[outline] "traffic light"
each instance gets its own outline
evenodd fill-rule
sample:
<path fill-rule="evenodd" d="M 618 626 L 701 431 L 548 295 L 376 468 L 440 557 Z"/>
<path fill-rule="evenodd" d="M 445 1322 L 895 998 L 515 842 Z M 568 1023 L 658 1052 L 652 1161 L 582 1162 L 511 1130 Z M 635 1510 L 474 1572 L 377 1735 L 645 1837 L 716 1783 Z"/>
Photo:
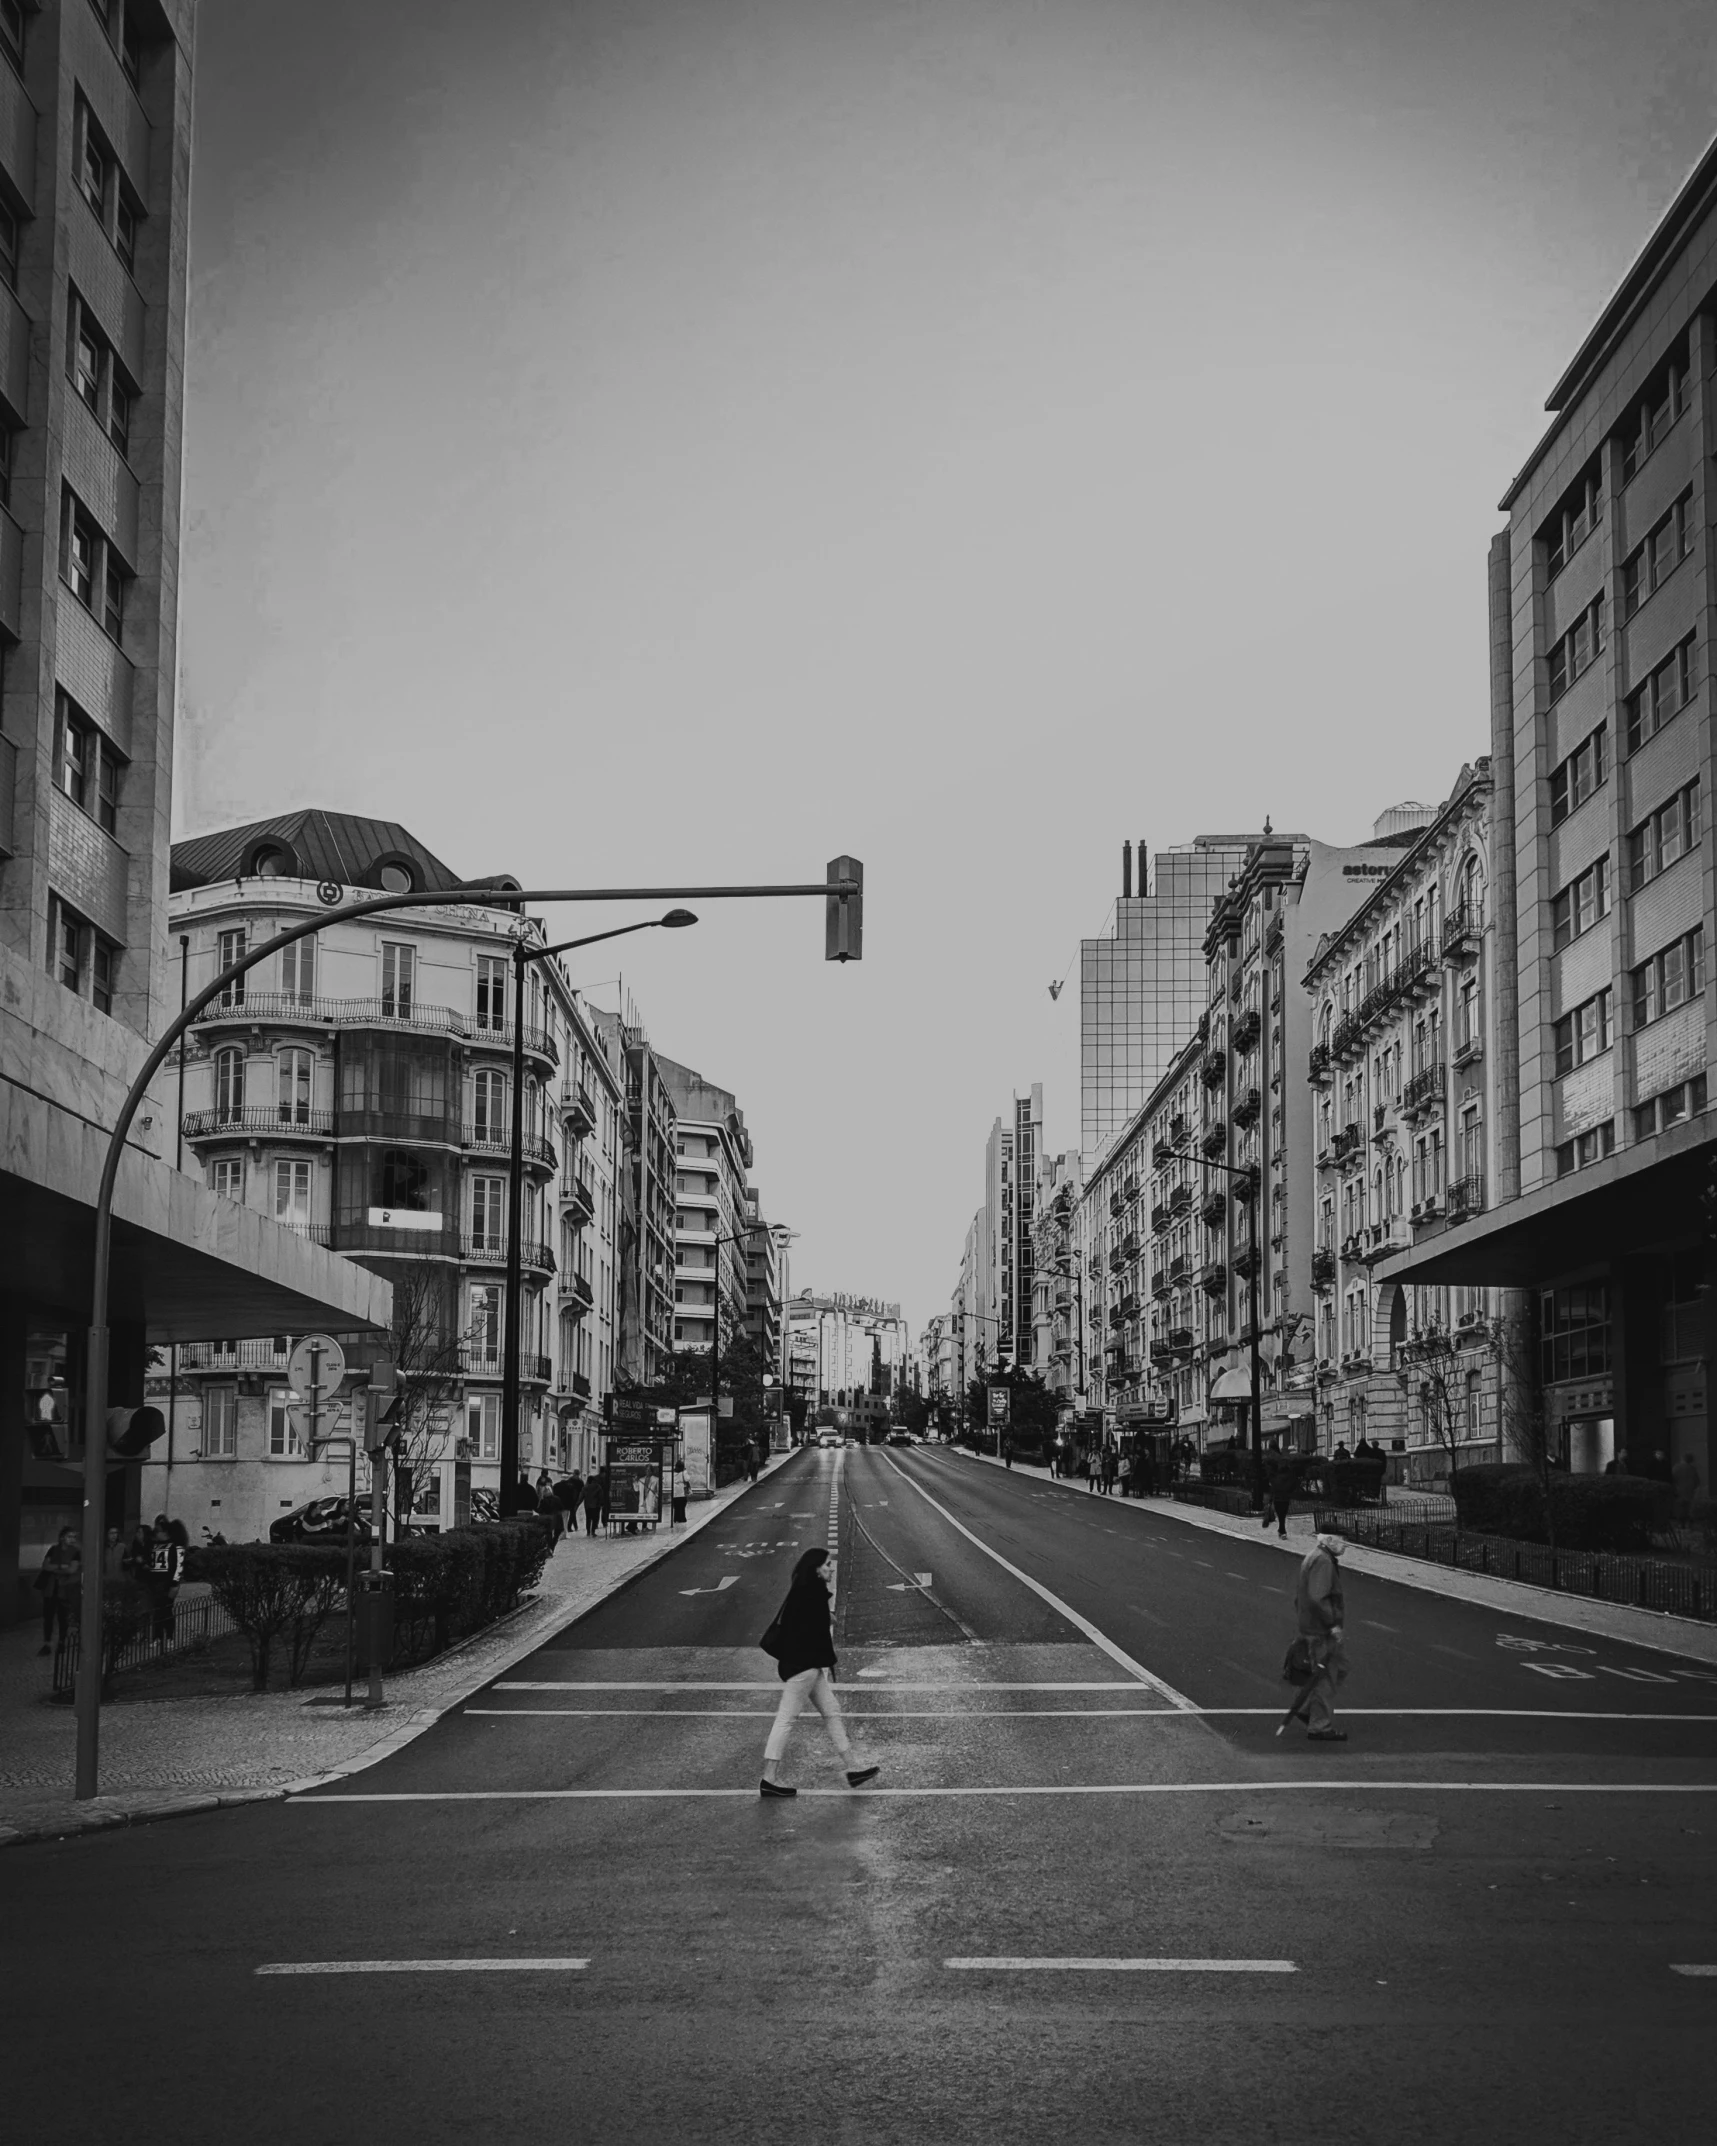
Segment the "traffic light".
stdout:
<path fill-rule="evenodd" d="M 863 865 L 851 856 L 840 856 L 828 863 L 827 878 L 831 885 L 843 881 L 856 882 L 855 891 L 849 894 L 830 893 L 826 898 L 826 960 L 840 962 L 862 959 L 863 899 Z"/>
<path fill-rule="evenodd" d="M 163 1413 L 154 1406 L 114 1407 L 107 1410 L 106 1425 L 107 1448 L 110 1456 L 117 1459 L 134 1460 L 141 1458 L 152 1444 L 165 1435 L 167 1425 Z"/>

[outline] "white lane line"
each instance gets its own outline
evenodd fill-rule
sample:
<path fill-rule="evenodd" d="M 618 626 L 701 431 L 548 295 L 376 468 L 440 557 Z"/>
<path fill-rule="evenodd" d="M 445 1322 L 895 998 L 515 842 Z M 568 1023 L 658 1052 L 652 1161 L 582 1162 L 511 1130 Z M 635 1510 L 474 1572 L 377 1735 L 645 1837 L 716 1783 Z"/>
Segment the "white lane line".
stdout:
<path fill-rule="evenodd" d="M 842 1710 L 852 1719 L 943 1719 L 967 1721 L 994 1718 L 1097 1721 L 1143 1719 L 1190 1720 L 1209 1718 L 1280 1718 L 1282 1707 L 1111 1707 L 1054 1708 L 957 1707 L 929 1710 L 861 1709 L 848 1704 Z M 1717 1724 L 1717 1714 L 1538 1709 L 1365 1707 L 1341 1707 L 1343 1717 L 1391 1719 L 1474 1719 Z M 466 1707 L 464 1715 L 533 1718 L 624 1716 L 629 1717 L 774 1719 L 775 1709 L 652 1707 Z M 912 1691 L 914 1687 L 871 1687 L 860 1691 Z"/>
<path fill-rule="evenodd" d="M 672 1692 L 767 1691 L 779 1693 L 779 1679 L 750 1681 L 692 1680 L 500 1680 L 488 1688 L 492 1691 L 657 1691 Z M 857 1689 L 917 1693 L 1040 1691 L 1047 1692 L 1130 1692 L 1136 1689 L 1134 1682 L 1113 1679 L 1097 1681 L 1047 1681 L 1005 1682 L 946 1680 L 939 1682 L 894 1682 L 867 1684 Z M 860 1676 L 870 1676 L 870 1671 L 859 1671 Z"/>
<path fill-rule="evenodd" d="M 1678 1976 L 1697 1978 L 1717 1978 L 1717 1964 L 1672 1964 L 1670 1971 Z"/>
<path fill-rule="evenodd" d="M 1293 1960 L 1169 1958 L 1000 1956 L 996 1957 L 948 1958 L 943 1961 L 944 1969 L 982 1971 L 1038 1971 L 1278 1974 L 1294 1974 L 1298 1970 Z"/>
<path fill-rule="evenodd" d="M 287 1976 L 416 1973 L 512 1972 L 573 1972 L 588 1969 L 589 1958 L 484 1958 L 475 1957 L 407 1960 L 340 1960 L 267 1963 L 253 1970 L 257 1976 Z"/>
<path fill-rule="evenodd" d="M 1403 1793 L 1694 1796 L 1717 1795 L 1717 1783 L 1389 1780 L 1339 1776 L 1289 1779 L 1163 1783 L 927 1786 L 923 1787 L 871 1786 L 858 1790 L 800 1787 L 798 1797 L 856 1797 L 864 1800 L 1040 1797 L 1225 1795 L 1317 1791 L 1351 1795 Z M 683 1787 L 395 1792 L 319 1792 L 285 1798 L 292 1806 L 459 1803 L 482 1801 L 759 1800 L 755 1786 L 728 1788 Z"/>
<path fill-rule="evenodd" d="M 1010 1562 L 958 1520 L 905 1471 L 899 1469 L 886 1452 L 881 1457 L 902 1480 L 910 1485 L 949 1525 L 1082 1632 L 1100 1650 L 1176 1708 L 1188 1712 L 1197 1711 L 1190 1700 L 1130 1656 L 1091 1623 L 1034 1578 Z"/>

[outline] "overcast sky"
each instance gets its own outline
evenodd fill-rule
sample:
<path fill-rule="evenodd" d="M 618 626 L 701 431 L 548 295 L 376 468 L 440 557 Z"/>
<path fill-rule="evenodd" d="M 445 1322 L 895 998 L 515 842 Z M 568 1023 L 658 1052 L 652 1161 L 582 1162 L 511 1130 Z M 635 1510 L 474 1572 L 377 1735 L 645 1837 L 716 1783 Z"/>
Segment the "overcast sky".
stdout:
<path fill-rule="evenodd" d="M 1042 1079 L 1051 1145 L 1078 1145 L 1078 991 L 1048 996 L 1118 892 L 1120 844 L 1274 822 L 1350 842 L 1397 799 L 1437 800 L 1488 739 L 1483 567 L 1498 498 L 1544 427 L 1543 396 L 1717 123 L 1713 10 L 1690 0 L 1164 0 L 484 0 L 218 0 L 199 25 L 177 828 L 181 836 L 313 803 L 404 821 L 457 871 L 574 884 L 815 878 L 843 850 L 867 867 L 864 964 L 824 966 L 820 904 L 710 905 L 696 932 L 632 941 L 624 973 L 654 1042 L 739 1094 L 768 1214 L 799 1229 L 794 1280 L 903 1299 L 914 1328 L 947 1303 L 993 1117 Z M 584 957 L 593 986 L 617 973 L 604 948 Z"/>

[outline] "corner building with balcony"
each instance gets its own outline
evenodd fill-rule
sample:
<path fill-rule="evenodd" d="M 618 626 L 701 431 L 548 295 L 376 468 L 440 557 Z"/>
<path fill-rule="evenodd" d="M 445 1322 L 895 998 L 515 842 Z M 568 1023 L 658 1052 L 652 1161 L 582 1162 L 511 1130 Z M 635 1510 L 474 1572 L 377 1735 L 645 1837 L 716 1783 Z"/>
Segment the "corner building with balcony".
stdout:
<path fill-rule="evenodd" d="M 1315 1359 L 1295 1383 L 1315 1396 L 1318 1451 L 1371 1440 L 1390 1457 L 1390 1480 L 1423 1487 L 1445 1479 L 1451 1467 L 1506 1458 L 1504 1368 L 1514 1354 L 1505 1320 L 1519 1315 L 1516 1299 L 1478 1287 L 1407 1286 L 1382 1278 L 1383 1264 L 1410 1245 L 1465 1226 L 1484 1212 L 1493 1174 L 1499 1053 L 1493 1031 L 1495 941 L 1490 761 L 1463 768 L 1446 802 L 1343 927 L 1323 938 L 1304 976 L 1315 1038 L 1309 1055 L 1315 1172 L 1311 1242 Z"/>
<path fill-rule="evenodd" d="M 434 1380 L 446 1421 L 413 1477 L 419 1518 L 449 1517 L 454 1464 L 468 1462 L 472 1487 L 498 1488 L 512 1111 L 513 941 L 521 929 L 542 944 L 541 928 L 505 905 L 506 878 L 482 883 L 466 904 L 345 919 L 342 910 L 362 896 L 466 885 L 402 826 L 343 814 L 307 810 L 174 845 L 170 918 L 191 992 L 286 926 L 319 917 L 324 927 L 231 983 L 195 1022 L 182 1070 L 184 1151 L 217 1195 L 358 1261 L 394 1284 L 401 1377 Z M 589 1466 L 614 1367 L 620 1084 L 565 973 L 555 960 L 527 965 L 525 998 L 520 1463 L 531 1470 Z M 286 1412 L 288 1333 L 179 1351 L 172 1449 L 145 1481 L 174 1516 L 246 1540 L 295 1504 L 343 1488 L 345 1470 L 305 1451 Z M 375 1351 L 357 1350 L 348 1386 L 362 1384 Z"/>
<path fill-rule="evenodd" d="M 60 1525 L 81 1523 L 92 1219 L 110 1129 L 148 1050 L 178 1006 L 179 971 L 166 931 L 175 692 L 187 245 L 195 12 L 187 0 L 68 0 L 41 6 L 0 5 L 0 1219 L 0 1624 L 38 1603 L 29 1586 Z M 386 1284 L 256 1215 L 232 1207 L 174 1168 L 173 1084 L 164 1074 L 144 1100 L 123 1151 L 114 1196 L 107 1405 L 143 1402 L 152 1348 L 294 1324 L 366 1330 L 390 1316 Z M 109 1471 L 106 1515 L 123 1526 L 137 1517 L 141 1466 L 132 1461 Z"/>
<path fill-rule="evenodd" d="M 1386 1270 L 1400 1282 L 1528 1290 L 1536 1329 L 1536 1371 L 1551 1448 L 1575 1471 L 1599 1470 L 1624 1454 L 1630 1472 L 1662 1476 L 1687 1455 L 1709 1488 L 1717 1460 L 1709 1370 L 1715 1340 L 1709 1204 L 1717 1151 L 1707 1102 L 1715 1034 L 1708 971 L 1717 889 L 1709 821 L 1714 749 L 1713 640 L 1717 609 L 1717 489 L 1717 142 L 1711 144 L 1550 392 L 1551 425 L 1500 503 L 1508 522 L 1490 552 L 1491 756 L 1494 787 L 1495 1036 L 1504 1047 L 1486 1212 L 1415 1244 Z"/>
<path fill-rule="evenodd" d="M 675 1352 L 710 1354 L 718 1337 L 724 1352 L 746 1328 L 749 1299 L 746 1241 L 751 1220 L 748 1173 L 754 1159 L 751 1139 L 735 1095 L 679 1063 L 659 1054 L 656 1061 L 675 1109 L 673 1340 Z"/>

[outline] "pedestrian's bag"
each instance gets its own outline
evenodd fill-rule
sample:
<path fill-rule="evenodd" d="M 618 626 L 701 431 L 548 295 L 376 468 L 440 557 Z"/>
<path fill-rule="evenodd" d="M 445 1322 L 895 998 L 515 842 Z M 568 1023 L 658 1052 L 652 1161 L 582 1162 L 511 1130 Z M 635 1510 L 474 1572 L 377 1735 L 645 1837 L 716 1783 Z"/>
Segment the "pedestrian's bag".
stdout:
<path fill-rule="evenodd" d="M 1283 1681 L 1298 1685 L 1310 1684 L 1316 1672 L 1316 1665 L 1312 1657 L 1311 1642 L 1307 1636 L 1301 1634 L 1293 1640 L 1285 1655 L 1282 1673 Z"/>
<path fill-rule="evenodd" d="M 784 1641 L 781 1626 L 781 1615 L 778 1611 L 775 1617 L 762 1635 L 758 1643 L 761 1650 L 778 1661 L 782 1653 Z"/>

